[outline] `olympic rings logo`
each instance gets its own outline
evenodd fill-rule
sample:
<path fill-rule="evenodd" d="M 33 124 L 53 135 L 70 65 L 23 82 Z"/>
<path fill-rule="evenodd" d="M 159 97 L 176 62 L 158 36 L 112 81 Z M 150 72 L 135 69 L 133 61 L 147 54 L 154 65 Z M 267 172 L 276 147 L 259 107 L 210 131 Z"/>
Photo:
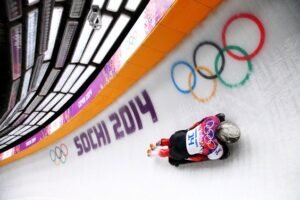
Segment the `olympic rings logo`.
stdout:
<path fill-rule="evenodd" d="M 51 161 L 55 163 L 57 165 L 59 165 L 61 163 L 65 164 L 68 154 L 68 149 L 66 145 L 64 144 L 60 144 L 60 146 L 55 146 L 55 148 L 54 149 L 50 149 L 50 151 L 49 152 Z"/>
<path fill-rule="evenodd" d="M 206 124 L 203 129 L 203 136 L 202 140 L 204 144 L 206 144 L 208 148 L 212 150 L 216 148 L 217 146 L 217 145 L 214 140 L 215 138 L 215 131 L 212 129 L 214 125 L 214 121 L 212 120 L 210 120 L 206 122 Z"/>
<path fill-rule="evenodd" d="M 265 31 L 262 23 L 257 17 L 252 14 L 248 13 L 239 13 L 229 18 L 222 30 L 222 42 L 223 48 L 222 48 L 214 42 L 210 41 L 205 41 L 198 44 L 195 49 L 193 55 L 193 66 L 187 62 L 182 60 L 176 62 L 172 65 L 171 70 L 171 78 L 174 85 L 177 90 L 182 93 L 185 94 L 191 93 L 194 98 L 200 102 L 205 103 L 209 101 L 214 97 L 216 93 L 217 79 L 225 86 L 229 88 L 234 88 L 242 86 L 247 82 L 252 71 L 252 64 L 251 59 L 255 57 L 259 53 L 263 46 L 265 39 Z M 226 33 L 229 27 L 234 21 L 239 19 L 247 19 L 253 22 L 257 25 L 260 33 L 260 38 L 258 46 L 251 53 L 247 53 L 243 48 L 235 45 L 228 45 L 226 37 Z M 245 61 L 248 67 L 248 71 L 244 77 L 240 82 L 236 83 L 230 83 L 224 80 L 221 75 L 224 69 L 225 65 L 225 59 L 224 52 L 234 59 L 240 61 Z M 198 64 L 196 60 L 198 50 L 202 47 L 207 45 L 211 46 L 217 49 L 218 53 L 215 58 L 214 67 L 215 75 L 211 70 L 205 66 Z M 213 81 L 213 87 L 212 91 L 208 97 L 201 97 L 194 92 L 197 80 L 196 72 L 202 77 Z M 178 65 L 182 65 L 186 67 L 191 71 L 188 77 L 188 89 L 184 89 L 180 88 L 176 82 L 174 77 L 175 69 Z M 238 51 L 241 55 L 234 54 L 232 50 Z M 207 73 L 202 73 L 205 71 Z"/>

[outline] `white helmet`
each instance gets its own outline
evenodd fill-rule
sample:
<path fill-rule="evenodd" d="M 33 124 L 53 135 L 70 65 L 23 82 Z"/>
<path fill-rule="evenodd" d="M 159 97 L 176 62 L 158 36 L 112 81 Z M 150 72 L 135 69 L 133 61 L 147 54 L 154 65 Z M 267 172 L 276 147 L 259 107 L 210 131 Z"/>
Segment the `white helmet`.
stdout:
<path fill-rule="evenodd" d="M 238 126 L 231 122 L 227 121 L 222 121 L 220 125 L 217 130 L 217 138 L 221 141 L 222 141 L 226 143 L 234 143 L 238 141 L 240 137 L 240 128 L 239 130 Z"/>

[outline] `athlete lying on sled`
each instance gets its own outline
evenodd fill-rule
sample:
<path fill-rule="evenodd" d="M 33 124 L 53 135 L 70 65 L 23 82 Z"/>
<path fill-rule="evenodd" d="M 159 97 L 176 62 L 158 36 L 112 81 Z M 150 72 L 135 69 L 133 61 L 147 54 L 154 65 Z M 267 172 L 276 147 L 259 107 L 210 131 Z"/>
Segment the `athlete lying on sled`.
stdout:
<path fill-rule="evenodd" d="M 171 135 L 170 139 L 163 138 L 154 144 L 150 144 L 150 149 L 147 150 L 147 154 L 149 157 L 152 156 L 157 155 L 161 157 L 168 157 L 171 165 L 177 166 L 181 164 L 211 160 L 223 159 L 227 158 L 230 154 L 227 144 L 237 142 L 240 137 L 240 131 L 238 127 L 234 124 L 225 120 L 225 115 L 221 113 L 215 116 L 211 116 L 207 117 L 196 123 L 190 128 L 186 130 L 182 130 L 178 131 Z M 162 147 L 158 149 L 159 148 L 156 147 Z M 157 148 L 158 152 L 156 150 Z"/>

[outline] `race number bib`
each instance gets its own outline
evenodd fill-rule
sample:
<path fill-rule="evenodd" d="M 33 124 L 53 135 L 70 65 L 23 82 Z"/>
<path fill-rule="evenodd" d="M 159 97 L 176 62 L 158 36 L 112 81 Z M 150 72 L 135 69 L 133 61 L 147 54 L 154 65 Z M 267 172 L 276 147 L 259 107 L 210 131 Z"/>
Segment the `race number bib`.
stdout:
<path fill-rule="evenodd" d="M 200 145 L 199 136 L 201 133 L 201 131 L 200 126 L 198 126 L 193 129 L 188 131 L 186 135 L 186 144 L 187 150 L 190 155 L 198 154 L 198 153 L 202 152 L 203 147 Z"/>

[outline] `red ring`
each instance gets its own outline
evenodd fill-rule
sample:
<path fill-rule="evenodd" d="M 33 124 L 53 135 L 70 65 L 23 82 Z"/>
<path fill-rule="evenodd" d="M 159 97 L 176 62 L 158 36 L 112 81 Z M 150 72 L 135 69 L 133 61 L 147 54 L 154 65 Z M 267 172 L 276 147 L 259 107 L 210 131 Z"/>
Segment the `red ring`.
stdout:
<path fill-rule="evenodd" d="M 248 19 L 252 21 L 258 26 L 260 33 L 261 36 L 260 39 L 258 46 L 252 53 L 247 56 L 240 56 L 236 55 L 229 50 L 229 51 L 226 52 L 232 57 L 238 60 L 249 60 L 251 59 L 258 54 L 258 52 L 262 49 L 265 39 L 265 31 L 263 26 L 261 22 L 257 17 L 252 14 L 248 13 L 241 13 L 233 16 L 228 20 L 223 28 L 222 33 L 222 42 L 224 47 L 228 46 L 227 45 L 226 38 L 226 32 L 230 24 L 235 20 L 240 18 L 244 18 Z"/>

